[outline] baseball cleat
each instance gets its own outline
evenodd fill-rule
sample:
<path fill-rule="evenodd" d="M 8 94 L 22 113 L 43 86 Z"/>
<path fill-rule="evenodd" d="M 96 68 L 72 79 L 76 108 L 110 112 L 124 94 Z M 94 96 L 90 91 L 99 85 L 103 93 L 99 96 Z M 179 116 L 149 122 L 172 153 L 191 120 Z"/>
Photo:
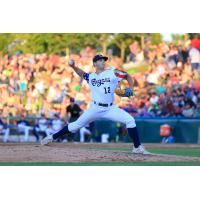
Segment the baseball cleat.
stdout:
<path fill-rule="evenodd" d="M 47 136 L 43 139 L 41 141 L 41 145 L 46 145 L 50 143 L 52 143 L 53 139 L 52 135 L 49 135 Z"/>
<path fill-rule="evenodd" d="M 137 148 L 133 147 L 132 153 L 137 154 L 150 155 L 151 155 L 153 154 L 149 152 L 141 145 Z"/>

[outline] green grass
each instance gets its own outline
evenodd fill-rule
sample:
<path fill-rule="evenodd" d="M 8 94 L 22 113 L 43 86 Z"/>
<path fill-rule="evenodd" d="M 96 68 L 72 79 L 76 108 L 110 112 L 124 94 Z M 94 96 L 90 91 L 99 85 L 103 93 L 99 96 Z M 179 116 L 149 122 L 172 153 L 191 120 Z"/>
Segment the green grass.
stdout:
<path fill-rule="evenodd" d="M 150 153 L 161 154 L 165 154 L 174 155 L 185 156 L 200 157 L 200 148 L 187 148 L 189 149 L 185 148 L 148 148 L 148 151 L 152 152 Z M 131 149 L 127 148 L 96 148 L 96 150 L 107 150 L 123 152 L 131 152 Z"/>
<path fill-rule="evenodd" d="M 157 149 L 149 149 L 152 153 L 163 154 L 175 155 L 186 156 L 196 157 L 200 157 L 200 148 L 187 148 L 189 149 L 183 148 L 173 149 L 167 148 L 165 149 L 159 148 Z"/>
<path fill-rule="evenodd" d="M 149 66 L 147 65 L 142 65 L 144 66 L 136 67 L 128 70 L 126 71 L 130 74 L 138 73 L 139 72 L 143 72 L 147 71 Z"/>

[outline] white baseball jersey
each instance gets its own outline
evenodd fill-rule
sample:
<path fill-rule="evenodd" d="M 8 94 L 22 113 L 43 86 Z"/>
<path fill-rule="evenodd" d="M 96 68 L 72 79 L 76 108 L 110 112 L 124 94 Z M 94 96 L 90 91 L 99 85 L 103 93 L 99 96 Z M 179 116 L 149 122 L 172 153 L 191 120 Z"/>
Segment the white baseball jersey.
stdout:
<path fill-rule="evenodd" d="M 45 131 L 45 129 L 47 129 L 48 126 L 48 120 L 44 118 L 42 118 L 38 121 L 38 126 L 39 126 L 39 128 L 38 131 Z M 37 129 L 36 130 L 37 130 Z"/>
<path fill-rule="evenodd" d="M 127 73 L 119 70 L 109 69 L 108 69 L 99 74 L 93 73 L 84 73 L 83 77 L 87 82 L 89 85 L 91 92 L 91 97 L 92 101 L 103 103 L 107 103 L 108 104 L 113 103 L 114 99 L 114 93 L 119 81 L 120 81 L 127 76 Z"/>
<path fill-rule="evenodd" d="M 61 129 L 63 125 L 63 121 L 60 119 L 55 119 L 53 120 L 52 121 L 52 129 L 56 131 L 57 131 Z"/>
<path fill-rule="evenodd" d="M 199 50 L 195 48 L 191 48 L 189 52 L 189 55 L 191 59 L 191 63 L 200 63 L 200 51 Z"/>

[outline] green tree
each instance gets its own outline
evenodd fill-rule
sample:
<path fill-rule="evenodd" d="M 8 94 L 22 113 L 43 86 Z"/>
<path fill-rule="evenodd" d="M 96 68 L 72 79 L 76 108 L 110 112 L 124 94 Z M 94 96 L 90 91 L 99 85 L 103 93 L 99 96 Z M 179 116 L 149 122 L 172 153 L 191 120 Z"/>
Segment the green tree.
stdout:
<path fill-rule="evenodd" d="M 107 51 L 107 46 L 108 48 L 109 44 L 111 44 L 113 36 L 113 34 L 111 33 L 100 33 L 102 34 L 97 34 L 99 35 L 97 39 L 97 41 L 101 47 L 103 54 L 106 55 Z"/>
<path fill-rule="evenodd" d="M 8 45 L 12 43 L 10 42 L 12 42 L 14 38 L 13 34 L 7 33 L 0 33 L 0 52 L 1 54 L 5 54 L 8 53 Z"/>
<path fill-rule="evenodd" d="M 44 53 L 42 52 L 49 53 L 58 53 L 64 50 L 65 50 L 66 46 L 66 42 L 64 37 L 63 34 L 45 33 L 41 34 L 31 34 L 27 42 L 27 46 L 30 51 L 34 53 Z"/>
<path fill-rule="evenodd" d="M 153 44 L 159 44 L 162 40 L 162 35 L 159 33 L 137 33 L 137 35 L 135 39 L 138 41 L 141 46 L 142 50 L 144 48 L 145 40 L 149 39 L 150 40 L 151 40 Z"/>
<path fill-rule="evenodd" d="M 140 43 L 141 48 L 145 48 L 144 47 L 145 40 L 148 36 L 150 40 L 151 39 L 153 44 L 157 44 L 162 41 L 162 37 L 161 34 L 157 33 L 121 33 L 117 34 L 114 34 L 113 38 L 112 43 L 117 45 L 117 46 L 120 50 L 120 56 L 123 61 L 124 61 L 125 56 L 125 52 L 129 52 L 128 47 L 133 41 L 138 41 L 139 45 Z"/>
<path fill-rule="evenodd" d="M 99 40 L 99 36 L 98 34 L 84 33 L 71 33 L 67 34 L 65 34 L 64 33 L 65 43 L 67 47 L 68 48 L 74 52 L 78 52 L 82 49 L 88 46 L 92 47 L 96 49 L 99 49 L 100 47 L 100 45 L 98 41 Z"/>
<path fill-rule="evenodd" d="M 117 33 L 119 34 L 114 34 L 112 41 L 112 43 L 116 44 L 117 46 L 120 50 L 120 57 L 122 60 L 123 61 L 124 61 L 125 55 L 125 51 L 128 46 L 136 39 L 137 35 L 138 34 L 132 33 Z"/>
<path fill-rule="evenodd" d="M 176 44 L 179 42 L 177 41 L 179 41 L 182 40 L 180 41 L 184 40 L 184 34 L 172 34 L 172 42 Z"/>
<path fill-rule="evenodd" d="M 200 33 L 188 33 L 189 38 L 191 39 L 195 37 L 196 35 L 200 40 Z"/>
<path fill-rule="evenodd" d="M 163 39 L 161 34 L 159 33 L 152 33 L 150 34 L 152 41 L 152 43 L 155 44 L 159 44 L 162 40 Z"/>
<path fill-rule="evenodd" d="M 12 53 L 16 51 L 22 51 L 25 53 L 44 53 L 42 52 L 51 53 L 59 53 L 59 52 L 64 50 L 66 45 L 65 40 L 63 34 L 45 33 L 39 33 L 35 34 L 11 34 L 11 36 L 6 38 L 6 44 L 9 45 L 9 43 L 11 48 L 9 49 L 10 53 Z"/>
<path fill-rule="evenodd" d="M 117 50 L 120 49 L 120 55 L 123 61 L 125 56 L 125 52 L 129 51 L 128 47 L 135 39 L 139 42 L 142 47 L 144 44 L 145 37 L 151 37 L 154 43 L 158 43 L 161 39 L 160 34 L 152 33 L 154 34 L 144 33 L 120 33 L 116 34 L 108 33 L 19 33 L 14 33 L 10 34 L 8 33 L 0 34 L 0 49 L 1 53 L 12 53 L 16 51 L 22 51 L 25 53 L 57 53 L 65 52 L 66 48 L 70 49 L 73 52 L 78 53 L 82 49 L 88 46 L 90 46 L 106 54 L 108 46 L 112 46 L 115 53 L 119 51 Z"/>

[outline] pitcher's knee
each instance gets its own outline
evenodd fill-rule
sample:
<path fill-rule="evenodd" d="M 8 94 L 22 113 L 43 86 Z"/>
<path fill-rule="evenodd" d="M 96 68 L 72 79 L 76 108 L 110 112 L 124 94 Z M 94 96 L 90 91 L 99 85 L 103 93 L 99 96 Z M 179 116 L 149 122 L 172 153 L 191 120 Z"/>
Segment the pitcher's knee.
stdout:
<path fill-rule="evenodd" d="M 132 119 L 126 122 L 126 128 L 132 128 L 136 127 L 136 124 L 134 119 Z"/>
<path fill-rule="evenodd" d="M 76 121 L 68 124 L 68 128 L 71 133 L 77 133 L 75 132 L 79 131 L 80 128 L 82 128 L 82 125 L 78 123 Z"/>

